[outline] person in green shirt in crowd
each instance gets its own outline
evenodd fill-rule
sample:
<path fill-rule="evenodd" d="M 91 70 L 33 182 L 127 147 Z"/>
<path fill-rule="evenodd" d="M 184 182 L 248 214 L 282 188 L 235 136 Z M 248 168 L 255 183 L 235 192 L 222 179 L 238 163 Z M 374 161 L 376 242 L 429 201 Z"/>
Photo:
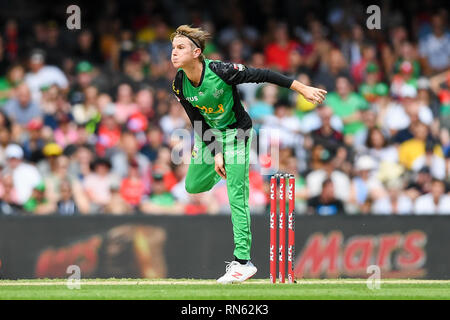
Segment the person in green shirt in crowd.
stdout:
<path fill-rule="evenodd" d="M 56 211 L 56 206 L 49 202 L 45 194 L 46 189 L 44 181 L 36 185 L 30 198 L 24 203 L 23 208 L 26 212 L 42 215 L 49 214 Z"/>
<path fill-rule="evenodd" d="M 0 76 L 0 108 L 12 97 L 13 90 L 22 82 L 25 75 L 25 70 L 20 64 L 15 64 L 10 67 L 7 72 L 5 76 Z"/>
<path fill-rule="evenodd" d="M 152 177 L 152 190 L 150 195 L 147 200 L 142 202 L 140 206 L 140 211 L 146 214 L 182 214 L 184 207 L 181 203 L 178 203 L 174 197 L 167 189 L 165 185 L 164 179 L 164 175 L 159 172 L 153 172 Z"/>
<path fill-rule="evenodd" d="M 361 111 L 369 108 L 368 102 L 359 94 L 353 91 L 349 78 L 345 76 L 339 76 L 336 80 L 336 91 L 328 94 L 324 104 L 330 106 L 335 114 L 341 118 L 344 124 L 343 133 L 345 137 L 345 141 L 348 145 L 352 143 L 352 136 L 365 128 L 365 126 L 361 118 Z"/>
<path fill-rule="evenodd" d="M 364 98 L 367 102 L 372 103 L 375 101 L 377 97 L 376 90 L 377 85 L 381 83 L 380 81 L 379 83 L 379 67 L 374 63 L 369 63 L 366 68 L 366 73 L 365 77 L 364 82 L 360 85 L 359 90 L 360 95 Z"/>

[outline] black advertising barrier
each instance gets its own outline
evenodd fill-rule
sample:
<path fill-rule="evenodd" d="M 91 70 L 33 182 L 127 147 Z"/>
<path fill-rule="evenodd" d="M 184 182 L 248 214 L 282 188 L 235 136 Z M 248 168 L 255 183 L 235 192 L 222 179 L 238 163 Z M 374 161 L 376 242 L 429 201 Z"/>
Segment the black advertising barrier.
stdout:
<path fill-rule="evenodd" d="M 231 216 L 98 216 L 74 217 L 0 217 L 0 276 L 5 279 L 36 278 L 68 278 L 67 268 L 71 265 L 79 265 L 82 278 L 128 277 L 133 278 L 192 278 L 215 279 L 225 271 L 224 261 L 231 261 L 233 250 Z M 349 277 L 368 278 L 367 267 L 374 264 L 380 267 L 382 278 L 398 278 L 450 279 L 450 216 L 335 216 L 329 217 L 307 216 L 296 216 L 296 237 L 295 273 L 297 278 L 342 278 Z M 252 216 L 253 241 L 252 250 L 252 260 L 259 269 L 254 278 L 269 278 L 269 221 L 268 216 Z"/>

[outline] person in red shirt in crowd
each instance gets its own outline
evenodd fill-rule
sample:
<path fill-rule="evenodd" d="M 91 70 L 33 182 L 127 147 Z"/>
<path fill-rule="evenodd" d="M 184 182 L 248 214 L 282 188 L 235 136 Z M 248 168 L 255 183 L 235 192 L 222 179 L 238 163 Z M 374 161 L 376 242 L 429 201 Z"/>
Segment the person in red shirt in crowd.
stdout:
<path fill-rule="evenodd" d="M 96 151 L 99 156 L 105 156 L 107 150 L 117 146 L 119 143 L 121 135 L 121 131 L 120 126 L 117 122 L 114 117 L 115 111 L 113 105 L 109 105 L 103 110 L 102 115 L 102 119 L 99 127 L 98 134 L 98 139 L 96 145 Z"/>
<path fill-rule="evenodd" d="M 279 23 L 276 28 L 274 32 L 274 37 L 275 41 L 267 45 L 265 49 L 265 54 L 266 64 L 268 68 L 273 68 L 278 70 L 282 72 L 287 72 L 290 66 L 289 63 L 289 59 L 291 51 L 299 49 L 299 43 L 293 40 L 289 39 L 288 29 L 286 23 Z"/>
<path fill-rule="evenodd" d="M 363 81 L 366 75 L 368 64 L 374 64 L 377 68 L 378 66 L 376 59 L 376 48 L 374 44 L 369 43 L 362 45 L 362 58 L 359 63 L 355 64 L 351 67 L 351 73 L 352 77 L 358 87 Z M 380 76 L 379 72 L 377 72 L 377 76 Z"/>
<path fill-rule="evenodd" d="M 439 100 L 440 105 L 440 109 L 439 111 L 441 119 L 441 125 L 446 129 L 450 128 L 450 70 L 445 72 L 438 74 L 430 78 L 430 87 Z"/>
<path fill-rule="evenodd" d="M 138 162 L 134 159 L 129 162 L 129 169 L 127 177 L 122 180 L 120 188 L 120 193 L 123 199 L 129 204 L 136 208 L 140 203 L 143 196 L 145 192 L 145 186 L 139 168 Z"/>

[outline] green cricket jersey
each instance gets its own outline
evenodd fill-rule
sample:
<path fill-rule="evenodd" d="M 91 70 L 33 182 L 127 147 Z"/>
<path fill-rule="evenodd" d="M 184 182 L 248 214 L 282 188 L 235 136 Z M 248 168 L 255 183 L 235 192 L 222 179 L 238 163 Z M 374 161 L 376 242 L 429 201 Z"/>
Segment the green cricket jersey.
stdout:
<path fill-rule="evenodd" d="M 263 82 L 268 82 L 276 84 L 283 87 L 289 88 L 292 84 L 293 80 L 285 76 L 267 69 L 257 69 L 247 67 L 241 64 L 227 63 L 215 60 L 211 60 L 205 59 L 200 82 L 198 86 L 194 86 L 180 67 L 173 82 L 173 91 L 187 113 L 196 132 L 207 145 L 214 156 L 216 147 L 215 149 L 214 138 L 210 141 L 205 141 L 204 136 L 205 130 L 214 129 L 222 130 L 239 128 L 248 131 L 252 126 L 252 122 L 250 117 L 242 105 L 238 91 L 236 86 L 241 83 L 254 82 L 258 83 Z M 201 128 L 194 125 L 195 120 L 201 122 Z"/>

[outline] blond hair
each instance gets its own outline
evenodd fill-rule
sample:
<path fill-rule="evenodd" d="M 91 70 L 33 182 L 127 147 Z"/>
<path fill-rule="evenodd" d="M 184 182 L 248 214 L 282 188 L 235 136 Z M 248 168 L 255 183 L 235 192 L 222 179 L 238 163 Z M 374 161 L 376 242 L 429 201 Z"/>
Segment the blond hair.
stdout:
<path fill-rule="evenodd" d="M 210 34 L 206 31 L 205 31 L 200 28 L 195 28 L 188 25 L 182 25 L 177 28 L 175 32 L 171 34 L 170 38 L 171 42 L 177 36 L 184 36 L 191 40 L 194 46 L 200 48 L 202 53 L 199 57 L 199 60 L 202 61 L 205 59 L 203 52 L 205 48 L 206 42 L 210 37 Z"/>

